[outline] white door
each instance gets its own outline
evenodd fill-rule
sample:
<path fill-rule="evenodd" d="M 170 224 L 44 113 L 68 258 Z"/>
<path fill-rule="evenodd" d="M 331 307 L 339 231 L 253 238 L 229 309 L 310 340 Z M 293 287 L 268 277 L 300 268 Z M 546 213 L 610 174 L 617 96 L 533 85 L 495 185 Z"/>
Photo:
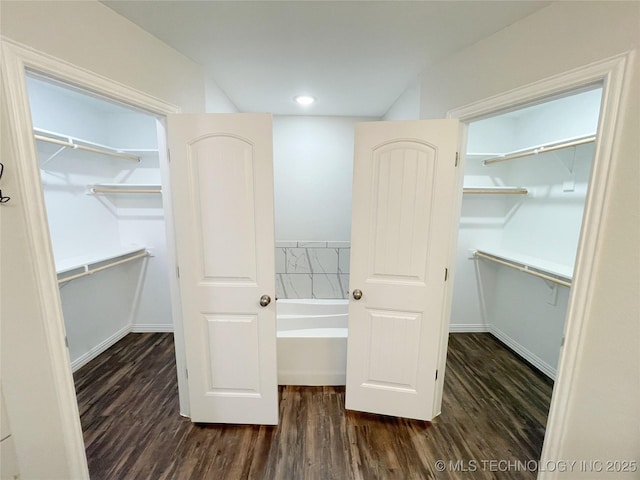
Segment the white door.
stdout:
<path fill-rule="evenodd" d="M 456 159 L 460 126 L 455 120 L 400 122 L 370 122 L 356 124 L 352 218 L 349 322 L 346 399 L 346 409 L 427 420 L 439 412 L 436 378 L 442 346 L 447 337 L 443 330 L 448 327 L 447 269 L 451 270 L 450 258 L 456 243 L 461 188 Z"/>
<path fill-rule="evenodd" d="M 187 114 L 168 116 L 168 136 L 172 191 L 183 316 L 191 418 L 192 422 L 225 423 L 278 424 L 278 408 L 276 349 L 272 137 L 272 117 L 267 114 Z"/>

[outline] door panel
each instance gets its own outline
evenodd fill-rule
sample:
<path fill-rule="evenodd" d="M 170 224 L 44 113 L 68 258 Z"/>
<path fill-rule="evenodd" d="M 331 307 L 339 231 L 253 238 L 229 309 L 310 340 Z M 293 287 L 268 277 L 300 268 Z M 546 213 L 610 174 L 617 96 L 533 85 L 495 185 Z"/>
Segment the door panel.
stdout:
<path fill-rule="evenodd" d="M 371 194 L 374 198 L 371 215 L 370 243 L 372 247 L 370 253 L 373 257 L 368 278 L 388 283 L 418 282 L 424 284 L 424 270 L 429 234 L 430 219 L 425 217 L 431 210 L 429 190 L 433 182 L 434 164 L 435 154 L 432 147 L 405 141 L 389 143 L 372 151 L 373 180 Z"/>
<path fill-rule="evenodd" d="M 197 226 L 200 239 L 200 262 L 203 280 L 210 282 L 236 283 L 256 283 L 256 258 L 255 251 L 256 237 L 254 221 L 255 213 L 253 147 L 245 140 L 226 135 L 216 135 L 195 140 L 189 149 L 193 163 L 192 181 L 195 188 L 194 196 L 197 206 L 198 217 L 200 221 Z M 230 215 L 230 205 L 234 214 Z"/>
<path fill-rule="evenodd" d="M 457 198 L 460 194 L 456 157 L 459 134 L 458 122 L 453 120 L 405 122 L 369 122 L 356 124 L 350 286 L 363 292 L 360 300 L 350 298 L 346 408 L 356 410 L 428 420 L 440 409 L 434 403 L 437 389 L 436 374 L 439 357 L 447 284 L 445 279 L 456 231 Z"/>
<path fill-rule="evenodd" d="M 275 301 L 262 308 L 259 297 L 266 294 L 275 299 L 272 137 L 271 116 L 263 114 L 209 114 L 205 115 L 170 115 L 167 120 L 176 235 L 185 336 L 191 418 L 195 422 L 278 424 L 276 353 Z"/>

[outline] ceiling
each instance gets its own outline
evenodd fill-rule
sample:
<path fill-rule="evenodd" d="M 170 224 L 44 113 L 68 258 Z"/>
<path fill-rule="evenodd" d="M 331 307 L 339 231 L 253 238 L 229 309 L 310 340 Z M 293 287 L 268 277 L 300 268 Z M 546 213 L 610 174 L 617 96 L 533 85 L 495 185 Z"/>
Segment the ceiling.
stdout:
<path fill-rule="evenodd" d="M 206 75 L 214 80 L 241 112 L 270 112 L 276 114 L 363 116 L 380 117 L 428 66 L 504 28 L 551 3 L 538 1 L 244 1 L 104 0 L 103 3 L 204 67 Z M 297 94 L 310 94 L 318 100 L 311 107 L 300 107 L 292 99 Z"/>

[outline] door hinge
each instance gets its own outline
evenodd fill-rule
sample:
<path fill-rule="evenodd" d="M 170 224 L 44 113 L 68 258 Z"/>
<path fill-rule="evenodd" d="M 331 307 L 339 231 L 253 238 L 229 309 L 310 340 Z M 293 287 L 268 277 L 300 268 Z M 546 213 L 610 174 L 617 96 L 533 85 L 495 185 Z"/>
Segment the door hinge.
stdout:
<path fill-rule="evenodd" d="M 179 266 L 176 266 L 176 277 L 179 278 L 180 278 L 180 273 Z"/>
<path fill-rule="evenodd" d="M 435 380 L 439 379 L 438 378 L 438 369 L 436 369 L 435 376 Z"/>
<path fill-rule="evenodd" d="M 64 342 L 65 340 L 65 345 L 68 349 L 69 347 L 68 338 L 65 336 Z"/>
<path fill-rule="evenodd" d="M 188 380 L 188 369 L 185 369 L 185 375 Z"/>
<path fill-rule="evenodd" d="M 167 149 L 167 159 L 170 164 L 171 160 L 170 149 Z"/>
<path fill-rule="evenodd" d="M 459 163 L 459 152 L 456 152 L 455 159 L 455 165 L 453 166 L 457 167 Z"/>
<path fill-rule="evenodd" d="M 448 278 L 448 270 L 446 267 L 445 270 L 444 281 L 446 282 Z"/>

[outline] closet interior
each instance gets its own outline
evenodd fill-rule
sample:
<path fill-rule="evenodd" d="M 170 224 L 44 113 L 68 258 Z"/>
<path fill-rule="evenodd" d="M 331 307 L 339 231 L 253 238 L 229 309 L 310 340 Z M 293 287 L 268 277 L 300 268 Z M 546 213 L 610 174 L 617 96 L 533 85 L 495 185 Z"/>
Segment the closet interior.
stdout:
<path fill-rule="evenodd" d="M 130 332 L 169 331 L 173 329 L 167 258 L 166 236 L 158 152 L 157 121 L 155 117 L 39 77 L 29 75 L 27 82 L 35 140 L 38 156 L 51 241 L 60 293 L 72 368 L 76 370 Z"/>
<path fill-rule="evenodd" d="M 488 331 L 550 378 L 555 379 L 585 202 L 593 159 L 602 92 L 601 87 L 593 87 L 542 103 L 472 122 L 469 126 L 464 182 L 464 191 L 459 232 L 456 275 L 450 331 Z"/>

